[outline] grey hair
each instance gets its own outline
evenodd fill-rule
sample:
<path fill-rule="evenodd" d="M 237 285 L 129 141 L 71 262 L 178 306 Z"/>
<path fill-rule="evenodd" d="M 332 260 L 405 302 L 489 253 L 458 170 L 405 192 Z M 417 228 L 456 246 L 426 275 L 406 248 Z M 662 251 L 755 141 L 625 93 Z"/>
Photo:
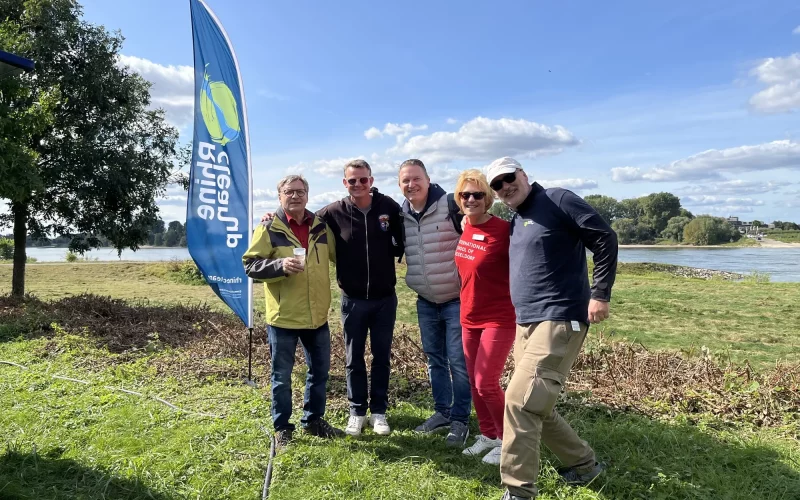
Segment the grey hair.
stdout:
<path fill-rule="evenodd" d="M 344 175 L 346 175 L 346 170 L 349 168 L 364 168 L 368 170 L 370 177 L 372 174 L 371 167 L 365 160 L 361 159 L 356 159 L 347 163 L 344 168 Z"/>
<path fill-rule="evenodd" d="M 406 166 L 416 166 L 422 169 L 426 177 L 430 178 L 429 177 L 427 170 L 424 164 L 421 160 L 417 159 L 408 159 L 400 164 L 399 171 Z"/>
<path fill-rule="evenodd" d="M 302 181 L 306 191 L 309 191 L 309 185 L 306 179 L 301 175 L 287 175 L 278 182 L 277 187 L 279 193 L 282 193 L 282 188 L 286 185 L 296 181 Z"/>

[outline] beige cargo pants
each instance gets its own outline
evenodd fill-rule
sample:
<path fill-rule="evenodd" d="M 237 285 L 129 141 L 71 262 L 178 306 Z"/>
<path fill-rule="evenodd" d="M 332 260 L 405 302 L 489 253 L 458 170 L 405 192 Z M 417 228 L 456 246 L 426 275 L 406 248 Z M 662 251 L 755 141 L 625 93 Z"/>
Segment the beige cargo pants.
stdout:
<path fill-rule="evenodd" d="M 559 414 L 554 407 L 562 388 L 584 342 L 589 326 L 581 322 L 546 321 L 539 323 L 517 325 L 514 349 L 515 370 L 505 395 L 504 434 L 500 468 L 502 484 L 514 495 L 525 497 L 535 497 L 537 493 L 536 483 L 540 465 L 540 442 L 549 448 L 566 467 L 591 468 L 595 462 L 594 452 Z"/>

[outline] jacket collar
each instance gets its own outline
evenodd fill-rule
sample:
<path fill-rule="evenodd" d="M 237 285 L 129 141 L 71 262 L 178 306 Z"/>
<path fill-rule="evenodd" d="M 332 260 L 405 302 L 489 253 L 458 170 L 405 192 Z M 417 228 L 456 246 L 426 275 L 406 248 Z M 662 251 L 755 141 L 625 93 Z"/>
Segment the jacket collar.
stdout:
<path fill-rule="evenodd" d="M 544 190 L 544 188 L 536 182 L 531 183 L 531 190 L 526 198 L 517 208 L 516 212 L 520 212 L 526 210 L 530 208 L 534 205 L 535 201 L 536 195 Z"/>

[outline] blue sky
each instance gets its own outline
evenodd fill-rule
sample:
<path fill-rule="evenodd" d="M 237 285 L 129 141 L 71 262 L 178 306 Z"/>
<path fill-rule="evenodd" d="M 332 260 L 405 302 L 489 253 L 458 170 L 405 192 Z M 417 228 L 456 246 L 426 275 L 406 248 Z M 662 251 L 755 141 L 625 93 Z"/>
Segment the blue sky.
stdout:
<path fill-rule="evenodd" d="M 494 158 L 508 154 L 520 160 L 532 177 L 546 185 L 561 185 L 582 194 L 603 193 L 622 199 L 659 191 L 673 191 L 693 213 L 800 221 L 800 7 L 796 1 L 737 1 L 609 2 L 479 1 L 439 2 L 295 1 L 207 0 L 229 33 L 241 67 L 247 101 L 258 212 L 275 209 L 275 182 L 288 172 L 303 172 L 310 180 L 312 209 L 343 196 L 340 169 L 349 158 L 364 157 L 373 164 L 380 190 L 398 197 L 396 167 L 405 157 L 420 157 L 427 163 L 433 180 L 451 189 L 459 170 L 487 165 Z M 124 34 L 123 62 L 153 82 L 154 103 L 165 108 L 186 141 L 190 137 L 193 87 L 191 31 L 188 0 L 84 0 L 85 19 Z M 185 218 L 185 196 L 174 188 L 161 204 L 166 220 Z"/>

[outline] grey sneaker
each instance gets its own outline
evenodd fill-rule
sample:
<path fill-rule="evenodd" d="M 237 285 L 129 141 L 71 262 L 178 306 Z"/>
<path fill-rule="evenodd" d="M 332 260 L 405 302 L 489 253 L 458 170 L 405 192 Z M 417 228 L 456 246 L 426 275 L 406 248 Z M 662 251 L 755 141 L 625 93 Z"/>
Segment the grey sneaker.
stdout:
<path fill-rule="evenodd" d="M 452 421 L 449 432 L 446 438 L 446 445 L 453 447 L 464 447 L 469 434 L 468 426 L 464 423 L 457 421 Z"/>
<path fill-rule="evenodd" d="M 605 464 L 595 462 L 594 466 L 589 470 L 580 472 L 574 467 L 569 467 L 559 468 L 557 471 L 560 476 L 568 485 L 577 486 L 583 486 L 588 484 L 591 482 L 605 470 Z"/>
<path fill-rule="evenodd" d="M 507 490 L 506 490 L 501 500 L 531 500 L 531 497 L 525 497 L 513 495 Z"/>
<path fill-rule="evenodd" d="M 415 432 L 428 434 L 445 430 L 451 423 L 450 419 L 439 412 L 436 412 L 424 422 L 422 424 L 415 428 Z"/>

